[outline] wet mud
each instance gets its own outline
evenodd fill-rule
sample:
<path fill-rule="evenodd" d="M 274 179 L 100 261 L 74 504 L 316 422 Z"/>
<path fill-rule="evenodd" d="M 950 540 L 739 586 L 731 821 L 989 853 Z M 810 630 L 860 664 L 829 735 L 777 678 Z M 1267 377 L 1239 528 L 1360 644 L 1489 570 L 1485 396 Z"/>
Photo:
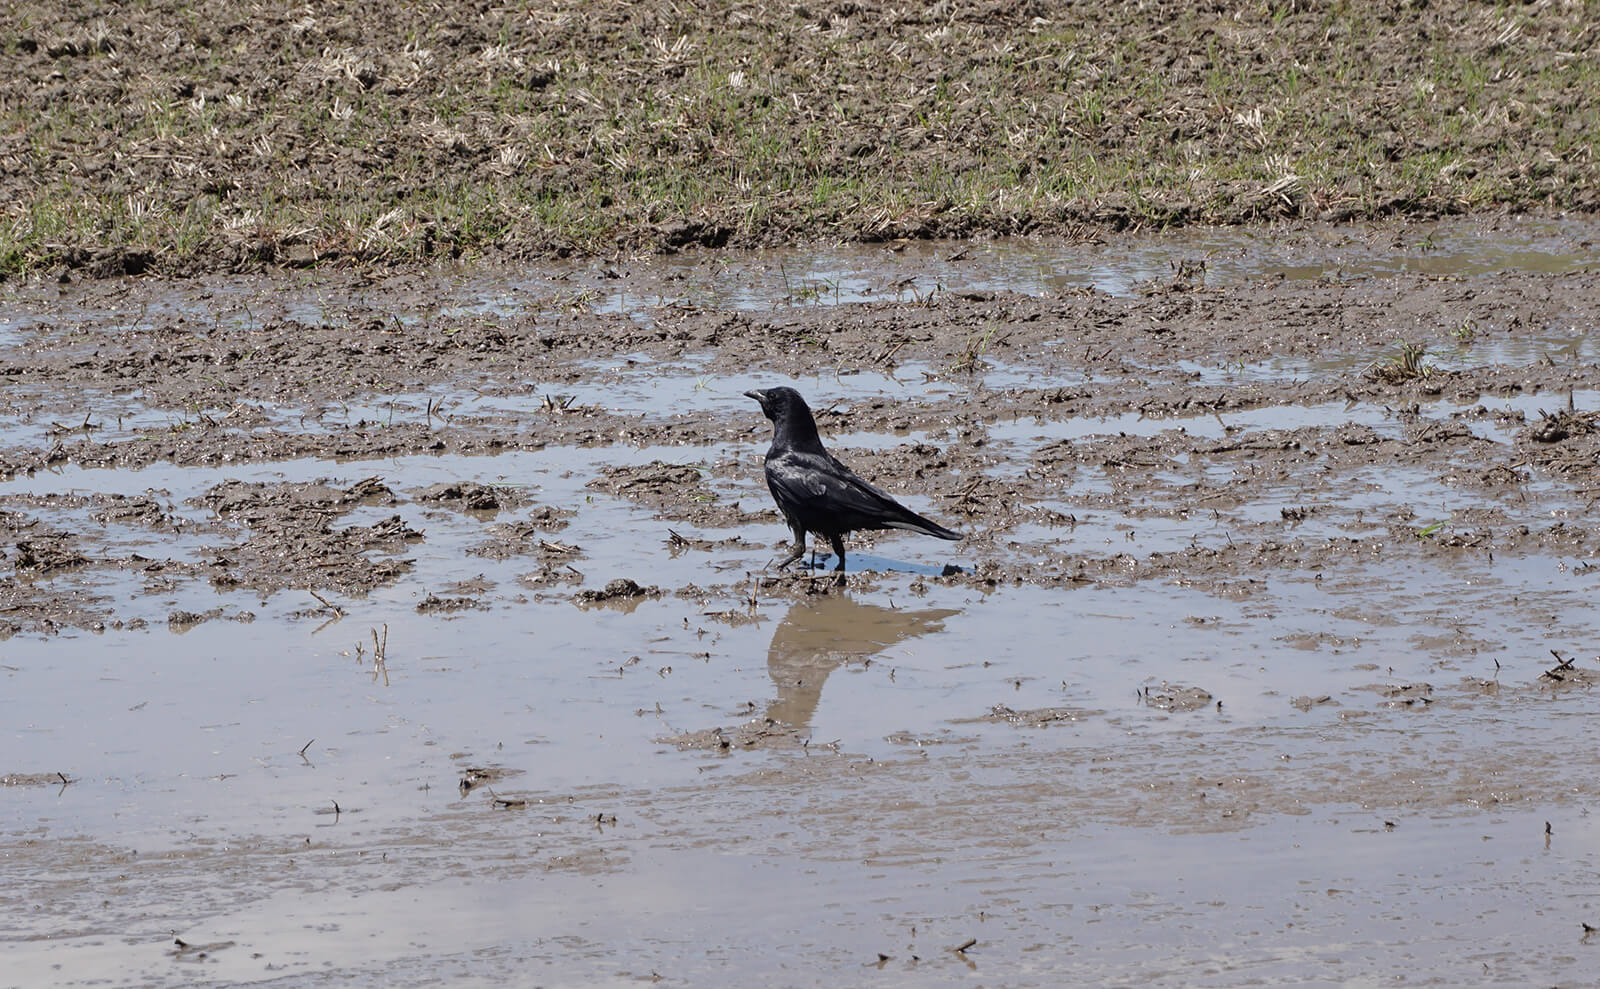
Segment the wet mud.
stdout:
<path fill-rule="evenodd" d="M 456 968 L 479 980 L 726 982 L 736 970 L 787 968 L 797 984 L 962 982 L 1214 984 L 1341 977 L 1376 982 L 1414 965 L 1452 984 L 1532 978 L 1583 985 L 1599 832 L 1591 824 L 1594 660 L 1600 289 L 1594 241 L 1566 227 L 1563 269 L 1215 278 L 1190 264 L 1111 292 L 1075 287 L 1047 294 L 957 284 L 918 300 L 718 306 L 683 300 L 584 308 L 532 289 L 488 307 L 484 276 L 435 271 L 368 283 L 335 273 L 214 285 L 139 281 L 9 287 L 0 339 L 0 633 L 9 695 L 2 855 L 20 985 L 62 971 L 67 981 L 412 982 Z M 770 427 L 744 389 L 791 382 L 810 399 L 831 452 L 921 513 L 967 533 L 956 545 L 888 532 L 854 536 L 842 587 L 824 549 L 787 572 L 768 568 L 788 538 L 760 478 Z M 617 272 L 644 299 L 661 271 Z M 1372 233 L 1374 257 L 1405 234 Z M 776 929 L 773 902 L 799 905 Z"/>

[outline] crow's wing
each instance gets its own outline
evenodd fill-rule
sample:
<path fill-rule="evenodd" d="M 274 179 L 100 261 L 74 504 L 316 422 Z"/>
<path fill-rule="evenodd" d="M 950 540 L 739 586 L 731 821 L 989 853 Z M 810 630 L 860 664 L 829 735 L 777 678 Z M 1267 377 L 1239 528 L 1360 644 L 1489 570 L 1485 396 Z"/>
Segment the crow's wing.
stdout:
<path fill-rule="evenodd" d="M 961 537 L 902 506 L 886 493 L 859 477 L 830 455 L 789 450 L 770 455 L 766 461 L 766 475 L 769 487 L 782 513 L 791 524 L 812 532 L 831 535 L 862 529 L 903 528 L 949 539 Z"/>

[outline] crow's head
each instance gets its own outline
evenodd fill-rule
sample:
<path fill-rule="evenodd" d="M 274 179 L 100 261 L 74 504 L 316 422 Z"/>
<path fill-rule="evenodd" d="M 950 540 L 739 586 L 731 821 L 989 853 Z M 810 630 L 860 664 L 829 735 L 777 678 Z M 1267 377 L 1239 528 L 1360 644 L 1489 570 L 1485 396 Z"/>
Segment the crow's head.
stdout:
<path fill-rule="evenodd" d="M 763 413 L 775 423 L 782 423 L 797 417 L 798 413 L 803 413 L 806 420 L 810 419 L 810 409 L 800 394 L 791 387 L 776 387 L 771 389 L 746 391 L 745 395 L 760 403 Z"/>

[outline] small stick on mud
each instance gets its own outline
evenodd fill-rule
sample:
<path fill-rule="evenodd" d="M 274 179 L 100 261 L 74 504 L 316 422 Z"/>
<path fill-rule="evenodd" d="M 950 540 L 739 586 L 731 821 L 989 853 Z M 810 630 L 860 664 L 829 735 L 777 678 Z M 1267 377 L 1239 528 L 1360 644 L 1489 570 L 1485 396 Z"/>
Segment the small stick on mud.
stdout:
<path fill-rule="evenodd" d="M 969 939 L 961 944 L 952 949 L 955 953 L 964 954 L 969 949 L 973 947 L 978 943 L 976 937 Z"/>
<path fill-rule="evenodd" d="M 382 625 L 382 637 L 380 642 L 378 628 L 371 628 L 373 642 L 373 677 L 374 683 L 381 674 L 385 687 L 390 685 L 386 662 L 387 632 L 387 623 Z"/>
<path fill-rule="evenodd" d="M 303 758 L 305 757 L 305 753 L 314 742 L 315 738 L 310 740 L 299 750 L 298 755 Z"/>
<path fill-rule="evenodd" d="M 57 771 L 56 775 L 60 781 L 63 787 L 73 782 L 74 781 L 66 777 L 62 772 Z"/>
<path fill-rule="evenodd" d="M 333 612 L 340 617 L 344 616 L 347 613 L 341 607 L 329 601 L 315 590 L 308 589 L 308 591 L 324 608 Z"/>

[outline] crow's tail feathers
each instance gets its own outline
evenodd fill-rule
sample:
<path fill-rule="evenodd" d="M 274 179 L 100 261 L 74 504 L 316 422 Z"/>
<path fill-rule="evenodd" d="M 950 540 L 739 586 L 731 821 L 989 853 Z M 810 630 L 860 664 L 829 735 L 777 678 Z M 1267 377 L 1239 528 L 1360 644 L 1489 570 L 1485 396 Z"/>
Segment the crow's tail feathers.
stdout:
<path fill-rule="evenodd" d="M 947 540 L 956 541 L 964 538 L 963 534 L 953 531 L 907 510 L 905 518 L 887 522 L 886 526 L 915 532 Z"/>

